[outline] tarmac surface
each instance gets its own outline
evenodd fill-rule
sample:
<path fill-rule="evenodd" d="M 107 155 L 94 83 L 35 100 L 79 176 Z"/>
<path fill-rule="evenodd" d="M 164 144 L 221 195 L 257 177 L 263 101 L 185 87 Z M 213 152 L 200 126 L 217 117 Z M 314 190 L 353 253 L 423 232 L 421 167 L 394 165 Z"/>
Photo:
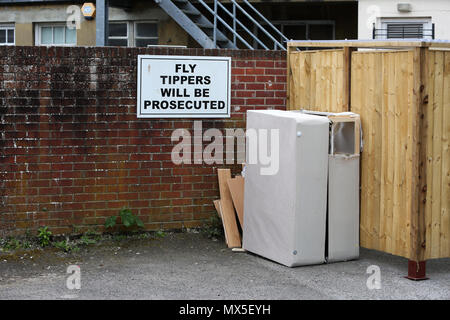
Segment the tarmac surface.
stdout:
<path fill-rule="evenodd" d="M 0 299 L 301 299 L 450 299 L 450 258 L 427 261 L 427 275 L 430 280 L 415 282 L 404 278 L 407 272 L 407 259 L 361 248 L 359 260 L 337 263 L 289 268 L 249 253 L 237 253 L 227 249 L 223 241 L 214 241 L 199 233 L 169 233 L 165 238 L 101 242 L 75 253 L 66 254 L 55 249 L 18 252 L 11 254 L 0 253 Z M 67 267 L 73 264 L 81 267 L 81 289 L 68 289 L 66 283 L 68 276 Z M 370 276 L 366 269 L 374 265 L 380 268 L 381 289 L 368 289 L 367 282 Z"/>

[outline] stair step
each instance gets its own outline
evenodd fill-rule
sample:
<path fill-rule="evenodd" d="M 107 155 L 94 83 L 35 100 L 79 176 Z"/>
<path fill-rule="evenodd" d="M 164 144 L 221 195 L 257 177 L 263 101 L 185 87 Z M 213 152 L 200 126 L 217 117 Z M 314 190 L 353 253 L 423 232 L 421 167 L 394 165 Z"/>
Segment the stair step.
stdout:
<path fill-rule="evenodd" d="M 209 25 L 200 23 L 196 23 L 196 24 L 199 28 L 212 29 L 215 27 L 213 25 Z"/>
<path fill-rule="evenodd" d="M 225 36 L 218 33 L 217 34 L 217 41 L 220 42 L 226 42 L 230 40 Z M 212 40 L 213 38 L 213 30 L 211 29 L 209 29 L 205 31 L 206 35 L 208 35 Z"/>
<path fill-rule="evenodd" d="M 181 11 L 187 15 L 196 16 L 200 16 L 201 14 L 201 13 L 197 11 L 193 11 L 188 9 L 181 9 Z"/>
<path fill-rule="evenodd" d="M 217 30 L 216 37 L 216 44 L 213 43 L 214 33 L 214 24 L 205 17 L 203 15 L 197 8 L 192 5 L 190 0 L 162 0 L 157 3 L 170 16 L 179 23 L 184 26 L 185 30 L 204 48 L 210 48 L 214 47 L 219 48 L 236 48 L 223 31 Z"/>

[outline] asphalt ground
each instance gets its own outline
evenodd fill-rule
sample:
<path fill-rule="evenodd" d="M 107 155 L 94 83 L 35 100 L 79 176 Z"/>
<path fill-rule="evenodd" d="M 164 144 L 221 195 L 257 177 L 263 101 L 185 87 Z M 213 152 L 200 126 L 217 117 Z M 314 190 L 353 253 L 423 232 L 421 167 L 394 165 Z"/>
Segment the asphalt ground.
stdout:
<path fill-rule="evenodd" d="M 168 233 L 165 237 L 116 241 L 103 241 L 74 253 L 65 253 L 55 248 L 40 250 L 17 251 L 13 253 L 0 253 L 0 299 L 421 299 L 450 299 L 450 258 L 427 261 L 427 275 L 430 280 L 415 282 L 404 278 L 407 272 L 407 259 L 371 250 L 361 249 L 359 260 L 345 262 L 289 268 L 250 253 L 236 253 L 227 248 L 223 241 L 209 239 L 204 233 Z M 66 269 L 72 264 L 80 267 L 80 289 L 68 289 L 67 280 L 69 276 Z M 371 273 L 367 273 L 369 266 L 379 266 L 381 289 L 366 286 Z"/>

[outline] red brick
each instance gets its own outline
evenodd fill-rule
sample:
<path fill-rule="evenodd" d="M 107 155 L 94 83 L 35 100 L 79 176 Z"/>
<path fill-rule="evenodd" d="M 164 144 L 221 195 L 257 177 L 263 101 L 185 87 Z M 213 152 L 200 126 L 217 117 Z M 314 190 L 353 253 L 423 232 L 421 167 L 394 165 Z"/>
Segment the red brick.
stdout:
<path fill-rule="evenodd" d="M 245 68 L 233 68 L 232 70 L 232 74 L 235 75 L 244 75 L 246 70 Z"/>
<path fill-rule="evenodd" d="M 268 69 L 256 68 L 247 68 L 246 71 L 246 75 L 264 75 L 266 70 Z"/>
<path fill-rule="evenodd" d="M 254 99 L 247 99 L 246 101 L 246 105 L 265 105 L 265 100 L 261 98 L 256 98 Z"/>
<path fill-rule="evenodd" d="M 171 160 L 171 152 L 175 143 L 170 140 L 173 129 L 180 128 L 193 129 L 193 121 L 189 119 L 137 119 L 136 114 L 136 80 L 132 76 L 136 71 L 136 53 L 163 54 L 213 55 L 217 51 L 200 49 L 110 48 L 63 48 L 31 47 L 26 49 L 26 57 L 18 57 L 16 64 L 10 65 L 0 62 L 0 78 L 15 96 L 7 98 L 2 102 L 7 108 L 0 127 L 5 133 L 1 164 L 7 174 L 0 174 L 8 201 L 0 206 L 3 222 L 0 226 L 0 233 L 7 229 L 19 234 L 42 225 L 48 225 L 54 233 L 73 232 L 73 223 L 84 230 L 94 227 L 101 231 L 106 217 L 116 214 L 126 205 L 144 221 L 146 229 L 175 228 L 200 226 L 216 212 L 211 201 L 219 197 L 216 167 L 203 164 L 175 165 Z M 286 101 L 286 53 L 273 51 L 227 50 L 225 55 L 232 56 L 232 81 L 231 118 L 203 121 L 204 128 L 245 128 L 245 110 L 273 108 L 284 109 Z M 96 93 L 88 90 L 92 86 L 89 67 L 73 67 L 78 59 L 92 58 L 97 67 Z M 4 62 L 17 54 L 25 54 L 22 48 L 0 48 Z M 20 64 L 24 61 L 40 61 L 42 65 L 33 66 L 33 72 Z M 53 71 L 60 80 L 49 86 Z M 240 165 L 233 165 L 233 174 L 240 171 Z M 46 207 L 48 212 L 40 211 Z"/>
<path fill-rule="evenodd" d="M 263 90 L 265 89 L 265 85 L 262 83 L 247 83 L 246 85 L 246 89 L 249 90 Z"/>
<path fill-rule="evenodd" d="M 239 97 L 255 97 L 255 91 L 236 91 L 236 96 Z"/>

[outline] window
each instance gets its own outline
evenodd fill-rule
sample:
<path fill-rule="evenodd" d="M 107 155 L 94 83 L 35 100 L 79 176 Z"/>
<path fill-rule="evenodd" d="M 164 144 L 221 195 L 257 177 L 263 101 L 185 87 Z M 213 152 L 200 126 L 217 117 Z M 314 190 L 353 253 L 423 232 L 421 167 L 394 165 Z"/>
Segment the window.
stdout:
<path fill-rule="evenodd" d="M 129 38 L 128 31 L 128 23 L 126 22 L 121 22 L 119 23 L 109 23 L 109 28 L 108 45 L 111 46 L 128 46 L 128 36 Z"/>
<path fill-rule="evenodd" d="M 427 38 L 430 39 L 434 39 L 434 24 L 431 23 L 431 18 L 381 18 L 378 24 L 379 28 L 374 27 L 373 34 L 373 39 L 423 39 Z"/>
<path fill-rule="evenodd" d="M 331 40 L 335 39 L 335 22 L 330 20 L 276 20 L 271 22 L 279 31 L 289 39 L 302 40 Z M 254 32 L 265 45 L 270 48 L 274 45 L 271 40 L 257 28 L 255 26 Z M 254 48 L 258 48 L 262 49 L 263 47 L 255 41 L 253 43 Z M 281 44 L 285 40 L 281 37 L 277 39 Z M 265 27 L 268 25 L 264 23 L 260 23 Z"/>
<path fill-rule="evenodd" d="M 153 22 L 109 22 L 109 28 L 108 45 L 113 46 L 128 46 L 145 47 L 148 45 L 154 45 L 158 44 L 158 36 L 157 23 Z"/>
<path fill-rule="evenodd" d="M 64 24 L 58 24 L 52 25 L 45 24 L 41 25 L 38 25 L 36 29 L 36 45 L 76 45 L 76 28 L 70 29 Z"/>
<path fill-rule="evenodd" d="M 0 25 L 0 45 L 14 45 L 15 43 L 15 30 L 13 25 Z"/>
<path fill-rule="evenodd" d="M 140 22 L 136 22 L 135 25 L 135 43 L 134 45 L 138 47 L 147 47 L 147 45 L 157 45 L 158 41 L 157 24 L 155 23 Z"/>
<path fill-rule="evenodd" d="M 392 23 L 388 23 L 386 27 L 387 34 L 387 38 L 389 39 L 402 38 L 423 38 L 423 24 L 412 24 Z"/>

